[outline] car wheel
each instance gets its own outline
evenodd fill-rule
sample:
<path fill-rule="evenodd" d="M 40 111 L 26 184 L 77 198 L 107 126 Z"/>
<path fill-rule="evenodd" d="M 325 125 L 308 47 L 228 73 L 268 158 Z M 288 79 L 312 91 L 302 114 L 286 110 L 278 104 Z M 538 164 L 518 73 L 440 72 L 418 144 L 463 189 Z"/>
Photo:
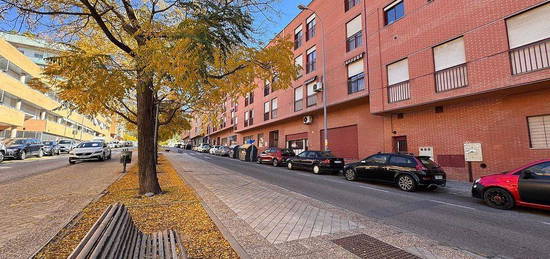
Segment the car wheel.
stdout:
<path fill-rule="evenodd" d="M 258 157 L 256 162 L 259 164 L 263 163 L 262 162 L 260 158 L 259 159 Z"/>
<path fill-rule="evenodd" d="M 112 153 L 109 153 L 108 158 L 106 159 L 111 160 L 112 158 Z"/>
<path fill-rule="evenodd" d="M 278 159 L 273 159 L 272 164 L 274 167 L 278 167 L 279 166 L 279 162 Z"/>
<path fill-rule="evenodd" d="M 25 160 L 26 158 L 26 153 L 23 149 L 19 155 L 19 160 Z"/>
<path fill-rule="evenodd" d="M 69 160 L 69 164 L 72 164 L 70 165 L 75 164 L 75 161 L 70 159 Z"/>
<path fill-rule="evenodd" d="M 38 157 L 41 158 L 42 158 L 44 154 L 42 149 L 40 149 L 38 153 Z"/>
<path fill-rule="evenodd" d="M 289 170 L 293 170 L 293 167 L 292 162 L 288 162 L 287 167 Z"/>
<path fill-rule="evenodd" d="M 485 191 L 483 196 L 484 198 L 485 203 L 489 206 L 493 208 L 500 209 L 504 209 L 504 210 L 513 208 L 515 204 L 515 202 L 513 198 L 509 192 L 501 188 L 490 188 Z"/>
<path fill-rule="evenodd" d="M 0 152 L 0 163 L 4 161 L 4 153 L 2 152 Z"/>
<path fill-rule="evenodd" d="M 354 181 L 358 178 L 357 177 L 355 170 L 351 168 L 350 168 L 346 170 L 344 174 L 346 180 L 350 181 Z"/>
<path fill-rule="evenodd" d="M 400 175 L 397 180 L 398 185 L 400 189 L 404 191 L 411 192 L 415 191 L 417 185 L 415 181 L 411 176 L 407 175 Z"/>
<path fill-rule="evenodd" d="M 313 173 L 315 174 L 319 174 L 321 173 L 321 169 L 318 165 L 314 165 L 313 168 Z"/>

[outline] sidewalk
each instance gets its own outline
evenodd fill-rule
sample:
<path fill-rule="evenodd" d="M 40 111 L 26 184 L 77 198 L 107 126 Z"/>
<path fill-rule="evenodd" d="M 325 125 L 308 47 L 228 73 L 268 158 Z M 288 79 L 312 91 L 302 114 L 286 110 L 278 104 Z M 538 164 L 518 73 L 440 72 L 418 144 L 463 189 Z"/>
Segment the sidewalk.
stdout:
<path fill-rule="evenodd" d="M 381 224 L 375 220 L 287 190 L 225 169 L 185 154 L 166 154 L 179 173 L 198 193 L 227 238 L 243 258 L 371 258 L 471 258 L 475 255 L 428 240 L 396 228 Z"/>
<path fill-rule="evenodd" d="M 96 162 L 84 163 L 66 167 L 45 173 L 6 183 L 0 185 L 0 206 L 2 210 L 0 217 L 0 258 L 28 258 L 45 244 L 92 200 L 96 197 L 120 176 L 120 164 L 114 159 L 107 162 Z"/>

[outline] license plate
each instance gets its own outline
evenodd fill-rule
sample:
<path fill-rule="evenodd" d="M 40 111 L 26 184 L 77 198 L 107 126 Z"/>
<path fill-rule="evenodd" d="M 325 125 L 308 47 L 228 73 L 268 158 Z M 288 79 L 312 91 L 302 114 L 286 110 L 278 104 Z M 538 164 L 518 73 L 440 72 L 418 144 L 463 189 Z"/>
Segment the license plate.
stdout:
<path fill-rule="evenodd" d="M 443 176 L 439 175 L 436 175 L 435 178 L 437 180 L 439 180 L 443 179 Z"/>
<path fill-rule="evenodd" d="M 334 161 L 334 163 L 342 163 L 342 161 Z"/>

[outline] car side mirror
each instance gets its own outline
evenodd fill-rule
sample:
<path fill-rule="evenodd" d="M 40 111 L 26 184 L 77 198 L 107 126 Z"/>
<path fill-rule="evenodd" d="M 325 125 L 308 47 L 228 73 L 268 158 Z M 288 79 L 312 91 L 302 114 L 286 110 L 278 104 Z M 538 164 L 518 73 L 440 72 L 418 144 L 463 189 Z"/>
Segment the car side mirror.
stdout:
<path fill-rule="evenodd" d="M 366 164 L 368 162 L 366 160 L 362 160 L 360 161 L 362 164 Z"/>

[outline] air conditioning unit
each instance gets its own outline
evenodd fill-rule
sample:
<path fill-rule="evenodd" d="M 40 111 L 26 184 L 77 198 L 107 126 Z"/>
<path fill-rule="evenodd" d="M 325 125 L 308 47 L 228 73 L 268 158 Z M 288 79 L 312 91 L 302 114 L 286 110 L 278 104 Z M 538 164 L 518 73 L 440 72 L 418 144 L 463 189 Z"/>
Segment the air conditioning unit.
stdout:
<path fill-rule="evenodd" d="M 312 124 L 313 120 L 313 117 L 311 116 L 304 116 L 303 121 L 304 124 L 308 125 Z"/>
<path fill-rule="evenodd" d="M 322 92 L 323 90 L 323 84 L 322 82 L 318 82 L 314 85 L 313 90 L 315 92 Z"/>

